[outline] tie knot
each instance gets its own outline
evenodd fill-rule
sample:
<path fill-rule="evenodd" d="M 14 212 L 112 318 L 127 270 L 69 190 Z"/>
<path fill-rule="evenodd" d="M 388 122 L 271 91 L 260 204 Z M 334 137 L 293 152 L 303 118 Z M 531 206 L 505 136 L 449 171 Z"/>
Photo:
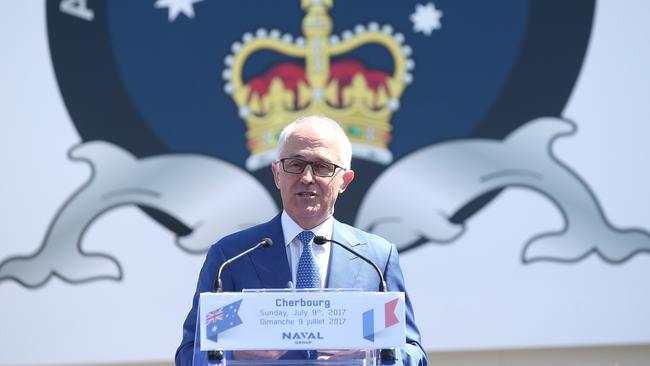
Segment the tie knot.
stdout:
<path fill-rule="evenodd" d="M 297 235 L 298 238 L 304 246 L 308 246 L 311 241 L 314 237 L 315 235 L 313 232 L 309 231 L 303 231 Z"/>

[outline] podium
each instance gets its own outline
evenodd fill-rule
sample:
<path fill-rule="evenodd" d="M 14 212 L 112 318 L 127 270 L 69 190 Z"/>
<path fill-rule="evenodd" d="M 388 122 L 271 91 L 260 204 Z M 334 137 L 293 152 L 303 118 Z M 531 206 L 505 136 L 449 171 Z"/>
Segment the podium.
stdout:
<path fill-rule="evenodd" d="M 405 297 L 403 292 L 368 292 L 352 289 L 325 289 L 278 289 L 245 290 L 241 292 L 213 293 L 201 293 L 197 315 L 193 360 L 194 366 L 233 365 L 346 365 L 372 366 L 381 364 L 381 351 L 405 346 Z"/>

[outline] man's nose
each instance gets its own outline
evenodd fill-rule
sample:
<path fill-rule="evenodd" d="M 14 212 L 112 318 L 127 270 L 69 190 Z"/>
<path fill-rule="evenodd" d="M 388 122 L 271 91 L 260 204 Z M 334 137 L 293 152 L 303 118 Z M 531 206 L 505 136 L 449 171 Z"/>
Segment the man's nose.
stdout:
<path fill-rule="evenodd" d="M 303 171 L 302 175 L 301 176 L 301 181 L 304 183 L 309 183 L 314 181 L 314 176 L 313 169 L 311 164 L 308 164 Z"/>

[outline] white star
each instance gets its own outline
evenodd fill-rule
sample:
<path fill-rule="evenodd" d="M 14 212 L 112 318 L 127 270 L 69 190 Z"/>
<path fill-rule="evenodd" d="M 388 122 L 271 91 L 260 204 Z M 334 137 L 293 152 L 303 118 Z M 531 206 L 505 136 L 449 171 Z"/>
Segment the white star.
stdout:
<path fill-rule="evenodd" d="M 154 6 L 157 8 L 162 8 L 164 7 L 168 9 L 168 18 L 169 22 L 173 22 L 177 17 L 181 13 L 185 14 L 188 18 L 194 18 L 194 11 L 193 4 L 203 0 L 157 0 Z"/>
<path fill-rule="evenodd" d="M 413 28 L 415 32 L 421 32 L 427 35 L 431 35 L 432 31 L 435 29 L 441 29 L 441 24 L 440 19 L 443 15 L 442 11 L 436 9 L 434 4 L 431 2 L 425 5 L 420 4 L 416 4 L 415 13 L 411 14 L 410 19 L 413 22 L 414 26 Z"/>

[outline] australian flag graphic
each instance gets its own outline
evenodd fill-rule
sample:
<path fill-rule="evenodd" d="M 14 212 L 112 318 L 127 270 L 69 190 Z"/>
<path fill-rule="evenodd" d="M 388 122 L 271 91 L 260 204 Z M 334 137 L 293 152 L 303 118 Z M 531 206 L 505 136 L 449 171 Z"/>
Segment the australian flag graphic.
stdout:
<path fill-rule="evenodd" d="M 206 326 L 207 330 L 206 334 L 207 338 L 217 343 L 219 333 L 227 330 L 243 323 L 238 315 L 238 313 L 242 300 L 242 299 L 210 312 L 206 314 Z"/>

